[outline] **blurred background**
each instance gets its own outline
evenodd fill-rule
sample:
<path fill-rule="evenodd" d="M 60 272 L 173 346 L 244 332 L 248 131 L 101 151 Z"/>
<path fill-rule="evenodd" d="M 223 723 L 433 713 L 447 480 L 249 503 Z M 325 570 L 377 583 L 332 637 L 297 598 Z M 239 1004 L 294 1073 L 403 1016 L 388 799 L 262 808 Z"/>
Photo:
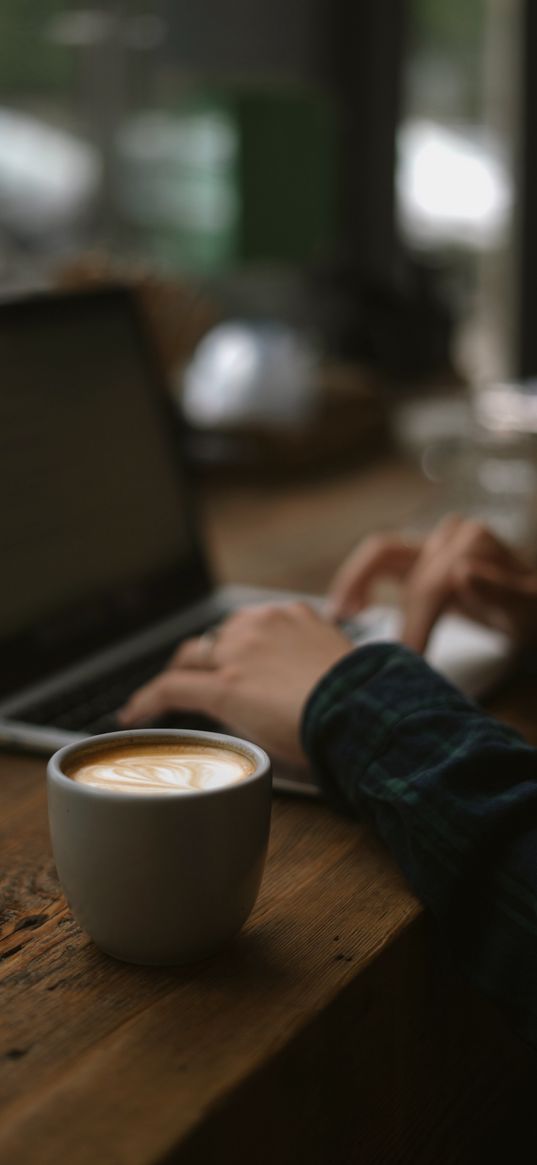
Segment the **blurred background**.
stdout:
<path fill-rule="evenodd" d="M 394 440 L 432 481 L 443 481 L 456 507 L 505 514 L 509 526 L 535 492 L 533 377 L 537 370 L 533 315 L 537 214 L 532 52 L 537 45 L 537 15 L 529 0 L 229 0 L 127 0 L 92 6 L 73 0 L 3 0 L 0 15 L 0 294 L 69 281 L 127 277 L 143 286 L 176 396 L 197 436 L 196 455 L 207 464 L 286 466 L 304 470 L 368 456 Z"/>

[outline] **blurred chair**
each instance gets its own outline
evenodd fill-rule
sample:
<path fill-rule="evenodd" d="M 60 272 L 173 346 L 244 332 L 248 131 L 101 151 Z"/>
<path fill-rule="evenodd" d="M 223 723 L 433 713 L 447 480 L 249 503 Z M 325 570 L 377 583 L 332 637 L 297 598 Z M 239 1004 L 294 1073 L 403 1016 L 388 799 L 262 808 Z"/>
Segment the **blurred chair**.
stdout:
<path fill-rule="evenodd" d="M 132 286 L 138 297 L 147 320 L 163 365 L 169 375 L 175 377 L 190 358 L 203 335 L 218 322 L 219 316 L 216 307 L 199 287 L 192 283 L 158 274 L 141 265 L 115 259 L 104 252 L 95 252 L 82 255 L 58 270 L 56 280 L 57 284 L 64 289 L 78 289 L 106 284 L 126 284 Z"/>

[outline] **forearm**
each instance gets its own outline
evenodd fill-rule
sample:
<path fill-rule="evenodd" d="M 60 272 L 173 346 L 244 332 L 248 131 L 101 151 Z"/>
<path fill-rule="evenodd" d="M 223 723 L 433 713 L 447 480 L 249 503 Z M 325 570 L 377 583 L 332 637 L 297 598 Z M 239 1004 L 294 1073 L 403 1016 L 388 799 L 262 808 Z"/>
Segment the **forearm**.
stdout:
<path fill-rule="evenodd" d="M 362 649 L 343 659 L 315 689 L 305 711 L 302 737 L 325 791 L 345 809 L 371 818 L 419 897 L 431 909 L 457 961 L 474 982 L 504 1005 L 516 1027 L 531 1041 L 537 1044 L 537 754 L 515 734 L 485 715 L 411 653 L 389 644 Z"/>

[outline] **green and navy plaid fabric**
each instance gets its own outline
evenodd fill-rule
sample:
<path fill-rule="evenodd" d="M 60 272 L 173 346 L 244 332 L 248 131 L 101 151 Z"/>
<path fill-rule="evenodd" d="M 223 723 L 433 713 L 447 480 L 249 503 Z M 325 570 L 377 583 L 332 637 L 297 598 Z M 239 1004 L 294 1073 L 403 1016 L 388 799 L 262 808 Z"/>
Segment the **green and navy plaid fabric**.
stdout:
<path fill-rule="evenodd" d="M 303 716 L 303 742 L 326 796 L 346 811 L 372 821 L 422 902 L 431 910 L 456 963 L 474 984 L 503 1007 L 518 1033 L 537 1046 L 537 751 L 525 743 L 516 733 L 485 714 L 412 652 L 391 644 L 380 644 L 353 651 L 325 676 L 310 696 Z"/>

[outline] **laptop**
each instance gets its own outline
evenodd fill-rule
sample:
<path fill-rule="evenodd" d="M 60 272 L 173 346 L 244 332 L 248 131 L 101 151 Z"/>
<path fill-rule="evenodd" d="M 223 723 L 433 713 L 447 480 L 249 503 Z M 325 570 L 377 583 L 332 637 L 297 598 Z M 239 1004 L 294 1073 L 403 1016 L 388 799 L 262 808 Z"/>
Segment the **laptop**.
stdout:
<path fill-rule="evenodd" d="M 238 607 L 290 594 L 242 587 L 218 587 L 211 576 L 197 520 L 183 426 L 172 403 L 133 292 L 121 287 L 69 293 L 47 293 L 0 304 L 0 523 L 2 554 L 0 589 L 0 745 L 46 754 L 91 734 L 116 730 L 114 712 L 136 688 L 161 669 L 181 639 L 204 632 Z M 510 650 L 504 638 L 462 621 L 443 619 L 432 641 L 433 662 L 459 683 L 464 677 L 464 661 L 471 664 L 464 687 L 474 695 L 504 666 Z M 393 612 L 378 609 L 353 622 L 349 632 L 356 642 L 397 637 Z M 274 784 L 279 791 L 318 794 L 310 772 L 276 768 Z M 159 727 L 219 727 L 192 713 L 159 723 Z"/>

